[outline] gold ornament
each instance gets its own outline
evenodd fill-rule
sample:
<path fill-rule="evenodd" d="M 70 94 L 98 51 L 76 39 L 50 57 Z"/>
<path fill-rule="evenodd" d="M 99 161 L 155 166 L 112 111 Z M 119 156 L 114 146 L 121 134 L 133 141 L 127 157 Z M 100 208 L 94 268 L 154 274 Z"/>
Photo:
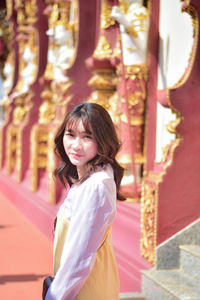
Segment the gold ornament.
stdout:
<path fill-rule="evenodd" d="M 105 58 L 110 58 L 112 54 L 112 50 L 110 45 L 106 37 L 104 36 L 106 35 L 101 35 L 97 45 L 97 47 L 94 52 L 93 57 L 102 59 Z"/>
<path fill-rule="evenodd" d="M 112 6 L 105 0 L 102 1 L 101 16 L 101 28 L 106 29 L 111 26 L 115 24 L 115 20 L 109 16 L 111 15 Z"/>

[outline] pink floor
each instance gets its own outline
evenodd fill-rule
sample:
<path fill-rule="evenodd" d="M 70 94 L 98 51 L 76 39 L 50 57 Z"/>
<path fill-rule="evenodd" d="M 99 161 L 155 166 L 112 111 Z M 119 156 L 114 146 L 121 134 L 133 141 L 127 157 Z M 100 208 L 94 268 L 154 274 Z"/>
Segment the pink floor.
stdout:
<path fill-rule="evenodd" d="M 49 274 L 51 274 L 52 266 L 52 242 L 38 229 L 0 192 L 0 273 L 0 299 L 7 300 L 11 300 L 15 299 L 19 300 L 34 300 L 41 299 L 42 287 L 43 278 Z"/>

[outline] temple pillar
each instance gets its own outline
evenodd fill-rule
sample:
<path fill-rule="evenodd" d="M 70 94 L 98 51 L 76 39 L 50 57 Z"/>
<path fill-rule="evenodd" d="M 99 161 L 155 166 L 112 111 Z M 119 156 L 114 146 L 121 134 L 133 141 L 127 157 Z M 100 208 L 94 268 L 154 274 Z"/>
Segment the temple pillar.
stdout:
<path fill-rule="evenodd" d="M 119 131 L 119 135 L 122 142 L 122 148 L 118 156 L 118 160 L 125 167 L 125 173 L 122 180 L 121 189 L 122 193 L 131 201 L 140 201 L 141 189 L 141 183 L 144 159 L 143 149 L 144 143 L 144 122 L 146 103 L 146 92 L 148 76 L 147 54 L 148 50 L 149 18 L 148 9 L 141 0 L 134 1 L 130 0 L 124 1 L 119 1 L 119 5 L 112 8 L 111 16 L 119 23 L 118 39 L 113 52 L 113 62 L 116 66 L 117 70 L 117 87 L 115 95 L 111 97 L 110 102 L 115 103 L 115 123 Z"/>

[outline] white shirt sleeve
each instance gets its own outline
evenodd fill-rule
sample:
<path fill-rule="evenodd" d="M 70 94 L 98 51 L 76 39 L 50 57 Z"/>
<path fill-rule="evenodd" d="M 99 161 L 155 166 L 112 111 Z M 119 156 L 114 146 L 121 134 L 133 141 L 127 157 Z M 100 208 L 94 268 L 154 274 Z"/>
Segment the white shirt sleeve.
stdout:
<path fill-rule="evenodd" d="M 107 227 L 113 222 L 116 212 L 116 187 L 113 179 L 109 178 L 102 180 L 97 180 L 98 178 L 96 173 L 93 181 L 91 177 L 75 189 L 71 196 L 75 198 L 71 201 L 75 204 L 72 209 L 72 214 L 61 258 L 60 266 L 44 300 L 72 300 L 78 293 L 84 284 L 91 271 L 94 264 L 97 250 L 102 240 Z"/>

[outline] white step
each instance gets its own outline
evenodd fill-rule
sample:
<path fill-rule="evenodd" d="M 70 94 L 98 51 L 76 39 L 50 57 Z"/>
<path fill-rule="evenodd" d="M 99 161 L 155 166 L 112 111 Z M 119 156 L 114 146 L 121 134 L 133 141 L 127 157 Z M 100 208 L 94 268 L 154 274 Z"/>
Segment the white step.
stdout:
<path fill-rule="evenodd" d="M 200 283 L 192 277 L 180 270 L 157 270 L 153 269 L 146 271 L 142 271 L 142 294 L 149 300 L 173 300 L 177 299 L 184 300 L 200 300 Z"/>
<path fill-rule="evenodd" d="M 119 300 L 146 300 L 146 298 L 140 293 L 135 292 L 132 292 L 128 293 L 120 293 L 120 295 Z"/>
<path fill-rule="evenodd" d="M 199 286 L 200 284 L 200 246 L 198 245 L 182 245 L 179 247 L 181 251 L 180 254 L 180 267 L 183 271 L 187 273 L 194 278 L 199 281 Z M 199 298 L 200 300 L 200 295 Z"/>

